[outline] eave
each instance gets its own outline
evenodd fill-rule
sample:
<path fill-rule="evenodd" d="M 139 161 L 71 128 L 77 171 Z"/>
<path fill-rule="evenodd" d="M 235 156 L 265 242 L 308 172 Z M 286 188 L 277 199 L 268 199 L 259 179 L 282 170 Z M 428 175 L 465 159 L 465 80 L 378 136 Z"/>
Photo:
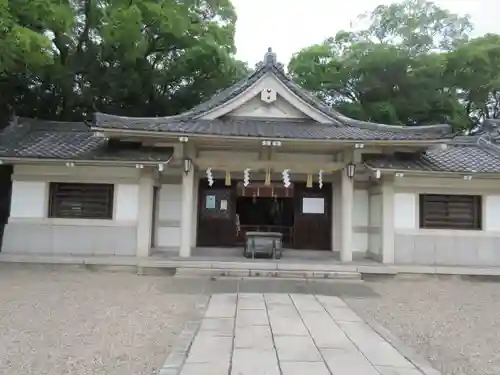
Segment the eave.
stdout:
<path fill-rule="evenodd" d="M 269 138 L 250 136 L 230 136 L 199 134 L 194 134 L 182 132 L 158 132 L 142 130 L 118 129 L 103 128 L 95 126 L 91 126 L 91 130 L 103 137 L 136 137 L 167 140 L 178 139 L 181 137 L 187 137 L 199 141 L 221 140 L 221 139 L 246 142 L 261 142 L 265 140 L 284 142 L 290 142 L 304 144 L 323 144 L 352 145 L 359 144 L 379 146 L 418 146 L 423 147 L 446 143 L 450 138 L 446 138 L 419 140 L 367 140 L 317 139 L 289 138 Z"/>

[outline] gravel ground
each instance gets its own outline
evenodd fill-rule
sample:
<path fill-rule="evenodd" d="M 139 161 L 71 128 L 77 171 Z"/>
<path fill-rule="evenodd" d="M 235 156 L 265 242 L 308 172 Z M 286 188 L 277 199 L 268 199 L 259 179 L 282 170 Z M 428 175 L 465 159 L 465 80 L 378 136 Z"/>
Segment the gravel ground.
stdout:
<path fill-rule="evenodd" d="M 456 278 L 427 278 L 422 280 L 397 280 L 370 282 L 364 283 L 380 294 L 380 298 L 352 299 L 348 301 L 353 308 L 362 310 L 377 320 L 405 343 L 430 360 L 433 365 L 445 375 L 500 375 L 500 283 L 466 281 Z"/>
<path fill-rule="evenodd" d="M 163 365 L 171 346 L 187 321 L 198 317 L 200 305 L 206 302 L 206 296 L 167 294 L 163 291 L 171 279 L 167 277 L 138 276 L 130 273 L 91 272 L 77 269 L 60 269 L 53 271 L 47 268 L 0 265 L 0 375 L 34 374 L 41 375 L 84 374 L 129 375 L 145 375 L 156 374 L 159 367 Z"/>

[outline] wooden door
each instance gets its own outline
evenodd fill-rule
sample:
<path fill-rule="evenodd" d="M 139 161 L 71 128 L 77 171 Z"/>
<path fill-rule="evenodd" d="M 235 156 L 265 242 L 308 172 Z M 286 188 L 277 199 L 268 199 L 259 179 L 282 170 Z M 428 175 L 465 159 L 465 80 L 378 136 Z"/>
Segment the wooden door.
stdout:
<path fill-rule="evenodd" d="M 232 186 L 228 187 L 224 185 L 224 181 L 216 180 L 213 186 L 209 187 L 206 180 L 201 180 L 199 185 L 197 243 L 197 246 L 212 247 L 233 247 L 236 243 L 236 199 L 235 188 Z"/>
<path fill-rule="evenodd" d="M 313 188 L 306 188 L 305 183 L 295 183 L 294 206 L 294 224 L 293 247 L 297 249 L 326 250 L 331 250 L 331 246 L 332 240 L 331 236 L 332 230 L 332 185 L 326 182 L 320 190 L 316 183 Z"/>

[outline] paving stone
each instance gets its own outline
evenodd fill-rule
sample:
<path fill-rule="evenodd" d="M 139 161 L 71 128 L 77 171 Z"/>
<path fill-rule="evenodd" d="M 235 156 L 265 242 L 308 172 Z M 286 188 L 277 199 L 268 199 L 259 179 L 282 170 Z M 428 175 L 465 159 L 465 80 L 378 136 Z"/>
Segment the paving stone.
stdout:
<path fill-rule="evenodd" d="M 306 295 L 292 294 L 291 297 L 293 302 L 295 306 L 299 312 L 306 312 L 311 311 L 318 312 L 322 312 L 325 310 L 324 308 L 315 297 L 314 295 Z"/>
<path fill-rule="evenodd" d="M 329 375 L 331 374 L 328 370 L 324 362 L 322 361 L 320 362 L 281 362 L 280 365 L 282 371 L 282 375 Z"/>
<path fill-rule="evenodd" d="M 268 316 L 279 316 L 283 318 L 299 318 L 300 315 L 293 305 L 286 306 L 282 305 L 278 305 L 274 306 L 268 306 L 267 312 L 268 311 Z"/>
<path fill-rule="evenodd" d="M 321 356 L 312 339 L 308 336 L 276 336 L 275 341 L 276 349 L 280 362 L 285 361 L 317 362 L 322 360 Z"/>
<path fill-rule="evenodd" d="M 231 318 L 235 316 L 236 310 L 236 306 L 234 305 L 210 303 L 206 311 L 205 316 L 207 318 Z"/>
<path fill-rule="evenodd" d="M 280 375 L 280 371 L 277 362 L 272 363 L 270 362 L 259 362 L 259 360 L 254 359 L 253 361 L 233 363 L 230 375 Z"/>
<path fill-rule="evenodd" d="M 352 309 L 348 308 L 342 308 L 326 307 L 326 308 L 328 312 L 332 317 L 335 321 L 361 322 L 362 322 L 362 320 Z"/>
<path fill-rule="evenodd" d="M 266 308 L 263 295 L 261 294 L 255 294 L 243 293 L 245 294 L 240 294 L 238 298 L 238 304 L 237 308 L 240 309 L 256 309 L 263 310 Z"/>
<path fill-rule="evenodd" d="M 235 349 L 233 353 L 232 362 L 231 375 L 280 375 L 276 353 L 274 350 L 270 351 L 255 349 Z"/>
<path fill-rule="evenodd" d="M 336 323 L 356 345 L 375 345 L 379 344 L 387 342 L 375 332 L 364 322 L 348 322 L 340 321 Z"/>
<path fill-rule="evenodd" d="M 233 339 L 232 337 L 221 337 L 206 335 L 199 333 L 196 337 L 192 345 L 186 361 L 188 363 L 217 362 L 229 362 L 232 347 Z"/>
<path fill-rule="evenodd" d="M 270 307 L 268 306 L 284 305 L 293 306 L 293 304 L 288 294 L 281 294 L 267 293 L 263 295 L 267 306 Z"/>
<path fill-rule="evenodd" d="M 332 320 L 324 322 L 320 319 L 315 322 L 306 322 L 306 326 L 317 347 L 320 348 L 337 348 L 356 351 L 357 349 L 353 343 L 341 329 Z"/>
<path fill-rule="evenodd" d="M 375 366 L 375 367 L 379 372 L 382 375 L 422 375 L 422 374 L 419 370 L 415 369 L 407 368 L 394 367 L 382 366 Z"/>
<path fill-rule="evenodd" d="M 222 362 L 220 363 L 188 363 L 185 365 L 179 375 L 229 375 L 229 362 Z"/>
<path fill-rule="evenodd" d="M 361 344 L 357 345 L 360 350 L 372 364 L 382 366 L 389 366 L 398 367 L 413 368 L 414 366 L 401 354 L 393 347 L 387 342 L 384 342 L 379 344 L 373 345 L 368 345 L 360 343 Z"/>
<path fill-rule="evenodd" d="M 232 360 L 233 368 L 235 364 L 239 365 L 253 362 L 272 363 L 277 363 L 277 359 L 276 352 L 267 350 L 248 348 L 235 348 L 233 352 Z"/>
<path fill-rule="evenodd" d="M 267 326 L 269 325 L 269 321 L 266 310 L 239 310 L 236 317 L 236 326 L 260 326 L 264 325 Z"/>
<path fill-rule="evenodd" d="M 338 297 L 302 295 L 296 293 L 292 295 L 271 293 L 261 294 L 242 293 L 238 296 L 231 294 L 212 296 L 180 375 L 353 375 L 422 375 L 406 358 L 367 325 Z M 182 359 L 180 354 L 178 360 L 172 359 L 170 367 L 164 367 L 161 371 L 177 371 Z"/>
<path fill-rule="evenodd" d="M 329 369 L 336 375 L 380 375 L 378 371 L 370 363 L 360 352 L 353 352 L 340 349 L 321 349 L 321 353 Z"/>
<path fill-rule="evenodd" d="M 201 322 L 200 328 L 200 332 L 210 332 L 214 335 L 223 336 L 232 336 L 234 329 L 234 318 L 204 318 Z"/>
<path fill-rule="evenodd" d="M 348 307 L 348 306 L 341 298 L 334 296 L 320 295 L 316 295 L 317 300 L 324 306 L 335 307 L 333 308 L 342 307 Z"/>
<path fill-rule="evenodd" d="M 305 326 L 300 318 L 284 318 L 277 316 L 270 316 L 271 328 L 274 336 L 285 335 L 289 336 L 293 335 L 298 336 L 310 336 Z"/>
<path fill-rule="evenodd" d="M 234 344 L 234 348 L 250 348 L 268 350 L 274 350 L 273 338 L 269 326 L 251 326 L 247 327 L 237 327 L 235 331 Z"/>

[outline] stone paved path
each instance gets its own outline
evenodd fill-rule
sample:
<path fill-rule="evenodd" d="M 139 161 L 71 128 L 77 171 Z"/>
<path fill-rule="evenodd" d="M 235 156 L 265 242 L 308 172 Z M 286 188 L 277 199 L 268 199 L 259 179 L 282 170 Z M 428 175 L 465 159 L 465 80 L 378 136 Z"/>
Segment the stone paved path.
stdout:
<path fill-rule="evenodd" d="M 198 331 L 180 374 L 185 375 L 423 375 L 410 362 L 359 318 L 339 297 L 296 294 L 220 294 L 212 296 Z"/>

